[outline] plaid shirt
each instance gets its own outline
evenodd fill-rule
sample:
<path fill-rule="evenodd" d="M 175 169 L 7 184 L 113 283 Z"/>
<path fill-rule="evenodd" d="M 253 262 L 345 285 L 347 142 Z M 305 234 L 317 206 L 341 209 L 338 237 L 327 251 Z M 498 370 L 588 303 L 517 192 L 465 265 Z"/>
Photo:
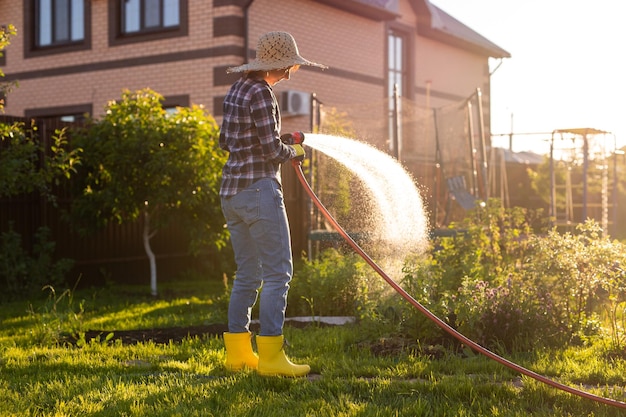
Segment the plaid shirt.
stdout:
<path fill-rule="evenodd" d="M 220 192 L 220 196 L 225 197 L 231 196 L 248 187 L 254 182 L 263 178 L 275 178 L 280 184 L 280 164 L 294 157 L 295 153 L 292 147 L 284 144 L 280 141 L 281 118 L 278 103 L 270 85 L 264 81 L 242 77 L 230 89 L 224 100 L 223 107 L 223 119 L 219 141 L 220 147 L 229 152 L 229 157 L 222 171 L 223 175 Z"/>

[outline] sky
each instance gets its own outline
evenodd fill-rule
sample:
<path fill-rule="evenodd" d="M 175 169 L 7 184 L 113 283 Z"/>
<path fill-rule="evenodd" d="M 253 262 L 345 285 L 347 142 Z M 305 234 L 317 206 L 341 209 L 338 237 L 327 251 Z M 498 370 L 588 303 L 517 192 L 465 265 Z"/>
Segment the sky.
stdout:
<path fill-rule="evenodd" d="M 511 58 L 504 59 L 491 77 L 491 130 L 493 134 L 514 133 L 513 146 L 515 151 L 532 150 L 542 153 L 546 151 L 551 132 L 557 129 L 592 128 L 610 132 L 607 140 L 612 144 L 616 139 L 618 148 L 626 145 L 626 27 L 624 23 L 625 2 L 618 0 L 429 0 L 436 6 L 511 54 Z M 491 59 L 490 65 L 492 72 L 499 61 Z M 549 135 L 522 135 L 526 133 L 545 133 Z M 508 146 L 508 136 L 500 146 Z"/>

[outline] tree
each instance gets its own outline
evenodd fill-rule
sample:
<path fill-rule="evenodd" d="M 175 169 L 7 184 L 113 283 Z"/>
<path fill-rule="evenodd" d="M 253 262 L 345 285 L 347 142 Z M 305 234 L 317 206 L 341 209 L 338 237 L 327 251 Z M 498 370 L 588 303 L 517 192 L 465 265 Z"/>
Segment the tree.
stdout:
<path fill-rule="evenodd" d="M 16 35 L 17 33 L 15 28 L 13 24 L 9 24 L 5 26 L 0 26 L 0 57 L 4 55 L 2 52 L 10 43 L 10 38 Z M 0 93 L 5 94 L 8 89 L 8 85 L 4 84 L 0 84 Z M 2 111 L 4 107 L 4 101 L 0 98 L 0 111 Z M 0 67 L 0 78 L 5 75 Z"/>
<path fill-rule="evenodd" d="M 53 199 L 50 189 L 50 185 L 58 182 L 60 178 L 69 178 L 71 174 L 75 172 L 75 166 L 80 163 L 80 150 L 69 151 L 65 130 L 57 130 L 53 137 L 53 144 L 49 150 L 44 149 L 38 137 L 37 127 L 33 125 L 28 128 L 21 121 L 12 123 L 0 123 L 0 188 L 0 196 L 7 197 L 37 191 L 50 200 Z M 10 37 L 16 35 L 16 31 L 13 25 L 0 27 L 0 57 L 3 51 L 10 42 Z M 4 111 L 4 103 L 1 97 L 10 91 L 10 85 L 0 83 L 0 112 Z M 5 76 L 0 68 L 0 77 Z"/>
<path fill-rule="evenodd" d="M 75 145 L 84 149 L 83 166 L 84 172 L 72 205 L 72 217 L 82 230 L 92 230 L 111 221 L 122 223 L 143 219 L 143 246 L 150 263 L 151 294 L 157 296 L 157 274 L 155 257 L 149 241 L 160 229 L 176 218 L 185 225 L 190 237 L 190 251 L 195 252 L 208 244 L 220 250 L 227 242 L 219 201 L 220 172 L 227 156 L 218 147 L 218 125 L 201 107 L 181 108 L 170 114 L 162 106 L 163 97 L 149 88 L 135 92 L 124 91 L 120 102 L 109 102 L 102 120 L 91 122 L 75 136 Z"/>
<path fill-rule="evenodd" d="M 23 122 L 4 123 L 0 122 L 0 197 L 10 197 L 28 193 L 37 192 L 49 202 L 57 203 L 51 188 L 76 172 L 76 167 L 80 162 L 80 149 L 70 150 L 65 130 L 57 130 L 53 136 L 53 142 L 47 150 L 40 139 L 35 123 L 27 128 Z M 13 229 L 13 223 L 9 221 L 8 228 L 0 233 L 0 278 L 3 288 L 3 293 L 0 298 L 4 300 L 40 293 L 43 286 L 63 283 L 65 274 L 70 270 L 73 262 L 68 259 L 53 260 L 55 243 L 49 240 L 50 230 L 44 226 L 39 227 L 35 233 L 34 253 L 30 253 L 22 247 L 22 236 Z M 13 25 L 0 27 L 0 57 L 5 47 L 10 44 L 10 37 L 17 34 Z M 2 97 L 10 91 L 12 84 L 0 83 L 0 114 L 5 109 Z M 0 68 L 0 77 L 5 76 Z"/>

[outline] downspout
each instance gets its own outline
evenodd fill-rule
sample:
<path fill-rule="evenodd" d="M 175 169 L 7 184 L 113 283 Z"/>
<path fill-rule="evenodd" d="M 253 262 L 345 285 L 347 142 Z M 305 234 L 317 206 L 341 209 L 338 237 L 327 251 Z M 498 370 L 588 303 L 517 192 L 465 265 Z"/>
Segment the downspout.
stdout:
<path fill-rule="evenodd" d="M 244 23 L 244 63 L 248 62 L 249 40 L 249 10 L 254 0 L 249 0 L 243 5 Z"/>

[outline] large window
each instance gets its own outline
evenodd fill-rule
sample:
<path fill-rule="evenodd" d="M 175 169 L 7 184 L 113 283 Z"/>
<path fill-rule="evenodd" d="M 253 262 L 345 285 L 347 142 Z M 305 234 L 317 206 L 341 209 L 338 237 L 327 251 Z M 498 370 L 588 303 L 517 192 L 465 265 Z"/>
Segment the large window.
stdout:
<path fill-rule="evenodd" d="M 109 7 L 110 41 L 112 45 L 146 41 L 187 35 L 187 19 L 188 0 L 109 0 Z"/>
<path fill-rule="evenodd" d="M 407 80 L 408 71 L 407 64 L 407 38 L 405 34 L 392 29 L 389 29 L 387 51 L 388 52 L 387 63 L 388 94 L 389 100 L 389 149 L 396 158 L 401 158 L 402 128 L 402 123 L 401 119 L 402 109 L 402 100 L 399 98 L 403 97 L 408 85 Z M 399 97 L 396 99 L 396 92 Z"/>
<path fill-rule="evenodd" d="M 85 38 L 85 13 L 84 0 L 35 0 L 34 14 L 35 16 L 35 36 L 34 41 L 35 47 L 39 48 L 70 44 L 78 42 L 82 42 Z"/>
<path fill-rule="evenodd" d="M 403 92 L 406 86 L 407 73 L 406 56 L 406 40 L 404 35 L 392 30 L 390 30 L 388 38 L 388 89 L 389 95 L 392 95 L 394 91 L 394 87 L 397 86 L 401 96 Z"/>

